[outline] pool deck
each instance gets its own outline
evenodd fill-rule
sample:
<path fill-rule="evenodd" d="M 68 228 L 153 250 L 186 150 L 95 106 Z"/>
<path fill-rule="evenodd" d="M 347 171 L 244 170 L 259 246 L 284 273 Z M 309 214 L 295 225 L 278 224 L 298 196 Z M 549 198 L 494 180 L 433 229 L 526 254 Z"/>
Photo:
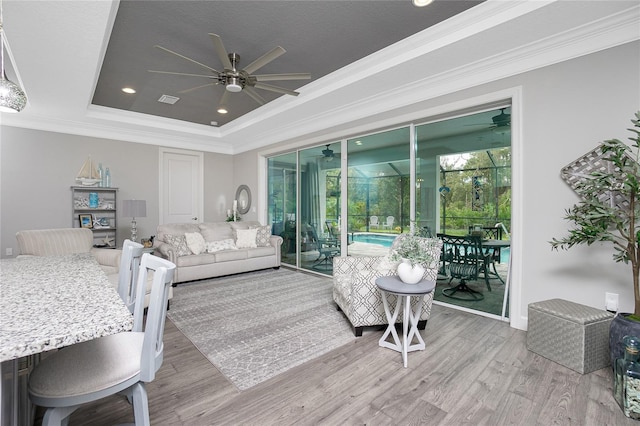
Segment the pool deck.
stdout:
<path fill-rule="evenodd" d="M 372 243 L 354 242 L 348 245 L 348 254 L 352 256 L 383 256 L 389 254 L 389 247 L 385 247 L 381 245 Z"/>

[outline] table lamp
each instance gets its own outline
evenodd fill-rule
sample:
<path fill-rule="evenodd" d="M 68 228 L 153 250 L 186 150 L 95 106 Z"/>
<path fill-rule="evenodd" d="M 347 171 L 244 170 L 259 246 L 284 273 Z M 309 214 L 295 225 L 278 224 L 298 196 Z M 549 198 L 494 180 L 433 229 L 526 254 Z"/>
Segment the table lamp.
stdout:
<path fill-rule="evenodd" d="M 146 217 L 146 200 L 123 200 L 123 217 L 132 217 L 131 228 L 131 239 L 133 242 L 137 242 L 137 238 L 136 217 Z"/>

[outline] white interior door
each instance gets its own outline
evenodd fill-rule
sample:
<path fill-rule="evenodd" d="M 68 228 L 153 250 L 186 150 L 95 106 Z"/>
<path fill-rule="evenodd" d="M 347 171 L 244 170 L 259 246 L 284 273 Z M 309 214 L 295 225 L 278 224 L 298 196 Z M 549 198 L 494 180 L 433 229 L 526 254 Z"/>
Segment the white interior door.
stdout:
<path fill-rule="evenodd" d="M 203 154 L 198 152 L 179 150 L 161 149 L 160 154 L 160 213 L 161 224 L 170 223 L 202 222 L 203 218 Z"/>

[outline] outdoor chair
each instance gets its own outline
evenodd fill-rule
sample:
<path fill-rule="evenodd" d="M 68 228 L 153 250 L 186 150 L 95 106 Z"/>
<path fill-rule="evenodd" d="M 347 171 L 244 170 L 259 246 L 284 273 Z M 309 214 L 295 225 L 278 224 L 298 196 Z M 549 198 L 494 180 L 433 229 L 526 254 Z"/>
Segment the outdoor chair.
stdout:
<path fill-rule="evenodd" d="M 393 227 L 395 220 L 394 216 L 388 216 L 386 217 L 386 221 L 383 225 L 383 228 L 388 229 L 393 229 Z"/>
<path fill-rule="evenodd" d="M 330 236 L 327 238 L 320 238 L 318 235 L 314 226 L 308 224 L 307 233 L 311 241 L 311 243 L 318 252 L 318 256 L 311 268 L 330 272 L 332 268 L 333 257 L 340 254 L 340 240 Z"/>
<path fill-rule="evenodd" d="M 503 232 L 502 228 L 498 227 L 481 227 L 479 230 L 475 227 L 472 224 L 469 228 L 469 235 L 476 235 L 480 236 L 485 240 L 503 240 Z M 500 263 L 500 248 L 492 248 L 492 256 L 494 261 Z"/>
<path fill-rule="evenodd" d="M 471 301 L 478 301 L 484 298 L 483 294 L 467 285 L 468 281 L 477 281 L 482 274 L 488 291 L 491 291 L 488 274 L 488 265 L 491 261 L 491 254 L 486 252 L 482 247 L 482 239 L 478 236 L 457 236 L 442 234 L 438 234 L 438 238 L 442 241 L 442 245 L 441 264 L 439 273 L 449 277 L 449 284 L 455 279 L 460 279 L 459 284 L 454 287 L 447 288 L 442 291 L 442 294 L 453 299 Z"/>
<path fill-rule="evenodd" d="M 342 311 L 352 325 L 355 336 L 361 336 L 365 326 L 387 325 L 387 320 L 381 294 L 374 281 L 377 277 L 397 275 L 397 262 L 391 261 L 389 256 L 407 234 L 401 234 L 394 240 L 387 256 L 337 256 L 333 258 L 333 297 L 338 309 Z M 438 270 L 437 262 L 441 251 L 441 241 L 436 238 L 421 238 L 421 246 L 436 260 L 431 267 L 425 267 L 424 279 L 436 281 Z M 425 300 L 419 320 L 419 328 L 423 330 L 430 315 L 434 291 L 425 296 Z M 388 295 L 388 303 L 394 307 L 397 300 L 395 295 Z M 417 298 L 413 298 L 412 305 L 417 302 Z M 397 320 L 401 323 L 401 317 Z"/>
<path fill-rule="evenodd" d="M 370 228 L 378 228 L 379 226 L 378 216 L 370 216 L 369 223 Z"/>

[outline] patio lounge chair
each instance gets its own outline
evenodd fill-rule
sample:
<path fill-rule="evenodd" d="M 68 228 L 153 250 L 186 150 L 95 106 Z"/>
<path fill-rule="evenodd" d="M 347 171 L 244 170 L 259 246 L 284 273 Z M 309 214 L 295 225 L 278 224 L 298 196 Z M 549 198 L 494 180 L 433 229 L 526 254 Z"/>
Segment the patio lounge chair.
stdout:
<path fill-rule="evenodd" d="M 318 252 L 318 257 L 312 266 L 313 269 L 328 271 L 332 270 L 333 257 L 340 254 L 340 240 L 333 237 L 325 238 L 319 237 L 314 226 L 308 224 L 307 229 L 307 233 L 311 240 L 311 244 L 315 245 L 315 248 Z"/>
<path fill-rule="evenodd" d="M 369 227 L 372 228 L 378 228 L 380 224 L 379 224 L 378 220 L 378 216 L 370 216 L 369 223 Z"/>
<path fill-rule="evenodd" d="M 383 228 L 386 229 L 393 229 L 394 222 L 395 220 L 394 216 L 387 216 L 386 221 L 383 225 Z"/>

